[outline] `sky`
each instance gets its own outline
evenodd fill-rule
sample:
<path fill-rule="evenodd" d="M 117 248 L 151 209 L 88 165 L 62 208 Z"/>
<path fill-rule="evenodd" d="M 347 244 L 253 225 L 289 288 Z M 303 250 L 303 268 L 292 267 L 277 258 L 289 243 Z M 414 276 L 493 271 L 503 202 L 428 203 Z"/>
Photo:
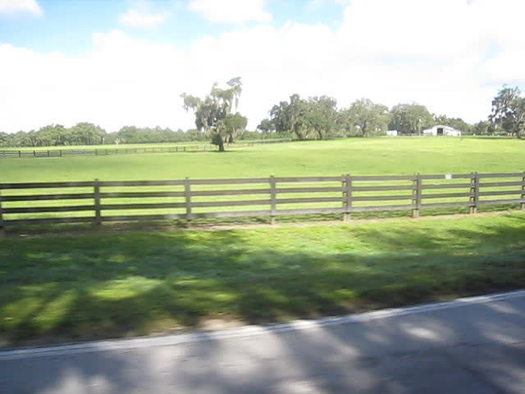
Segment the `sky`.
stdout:
<path fill-rule="evenodd" d="M 295 93 L 305 97 L 327 95 L 337 98 L 338 107 L 347 107 L 356 99 L 367 98 L 390 107 L 399 103 L 422 103 L 433 113 L 462 118 L 471 123 L 486 119 L 490 111 L 491 101 L 503 84 L 525 89 L 525 35 L 523 31 L 525 0 L 0 0 L 0 131 L 9 132 L 34 129 L 50 124 L 61 124 L 67 127 L 83 121 L 93 122 L 112 132 L 123 126 L 189 128 L 194 126 L 192 115 L 183 111 L 181 93 L 205 96 L 214 82 L 221 84 L 234 77 L 242 77 L 243 90 L 238 110 L 249 119 L 248 127 L 253 130 L 274 105 Z"/>

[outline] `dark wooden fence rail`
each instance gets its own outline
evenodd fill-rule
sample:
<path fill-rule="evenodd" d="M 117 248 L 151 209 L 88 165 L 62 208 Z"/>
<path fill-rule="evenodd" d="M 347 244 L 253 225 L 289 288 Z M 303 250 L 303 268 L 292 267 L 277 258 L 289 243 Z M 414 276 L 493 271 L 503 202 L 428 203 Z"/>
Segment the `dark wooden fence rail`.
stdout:
<path fill-rule="evenodd" d="M 105 148 L 83 149 L 66 148 L 62 149 L 52 149 L 48 150 L 44 149 L 26 150 L 0 150 L 0 158 L 39 158 L 58 157 L 81 156 L 103 156 L 119 154 L 132 154 L 155 153 L 193 152 L 214 150 L 213 145 L 202 144 L 200 145 L 186 145 L 166 147 L 147 147 L 125 148 Z"/>
<path fill-rule="evenodd" d="M 91 222 L 99 224 L 105 222 L 155 220 L 188 220 L 204 218 L 268 216 L 274 224 L 276 217 L 283 215 L 341 214 L 344 221 L 350 220 L 352 213 L 360 212 L 406 210 L 414 217 L 419 216 L 422 210 L 438 208 L 463 207 L 469 209 L 470 213 L 476 213 L 479 207 L 487 205 L 518 205 L 525 210 L 525 172 L 517 173 L 422 175 L 357 176 L 346 174 L 339 176 L 250 178 L 234 179 L 192 179 L 145 181 L 102 181 L 27 183 L 0 183 L 0 228 L 18 224 Z"/>

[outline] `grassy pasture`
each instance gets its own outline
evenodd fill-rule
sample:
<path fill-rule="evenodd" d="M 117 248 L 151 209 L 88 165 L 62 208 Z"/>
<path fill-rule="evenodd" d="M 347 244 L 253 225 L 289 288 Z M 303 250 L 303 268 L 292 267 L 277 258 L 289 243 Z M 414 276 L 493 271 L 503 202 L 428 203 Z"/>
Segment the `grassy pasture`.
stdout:
<path fill-rule="evenodd" d="M 209 320 L 262 323 L 417 303 L 485 292 L 519 288 L 525 284 L 525 214 L 516 212 L 498 216 L 469 217 L 461 220 L 441 219 L 397 219 L 392 221 L 347 225 L 245 229 L 213 231 L 183 231 L 99 232 L 53 235 L 0 240 L 0 342 L 7 346 L 15 344 L 78 340 L 153 333 L 193 327 L 206 327 Z"/>
<path fill-rule="evenodd" d="M 206 152 L 46 158 L 0 159 L 0 182 L 40 181 L 80 181 L 97 179 L 104 180 L 142 180 L 194 178 L 226 178 L 284 176 L 340 175 L 347 172 L 355 175 L 412 174 L 416 172 L 431 174 L 482 172 L 517 172 L 525 170 L 524 141 L 509 139 L 454 138 L 399 138 L 354 139 L 330 141 L 313 141 L 233 147 L 226 153 Z M 183 197 L 147 198 L 142 200 L 117 198 L 104 200 L 106 204 L 151 203 L 184 203 Z M 69 200 L 65 201 L 44 201 L 16 203 L 5 203 L 7 207 L 17 207 L 91 204 L 91 200 Z M 407 199 L 388 202 L 356 202 L 354 206 L 389 204 L 410 204 L 411 191 L 380 193 L 384 195 L 404 195 Z M 341 202 L 329 203 L 304 203 L 288 204 L 280 209 L 330 208 L 339 207 Z M 255 194 L 240 196 L 220 196 L 223 201 L 238 199 L 250 200 L 267 199 L 267 195 Z M 242 207 L 201 208 L 193 212 L 208 212 L 214 210 L 232 211 L 247 209 Z M 141 210 L 107 211 L 103 215 L 143 214 Z M 183 187 L 150 187 L 148 191 L 182 191 Z M 156 209 L 155 214 L 172 214 L 183 213 L 184 209 Z M 87 216 L 86 212 L 72 213 L 54 213 L 55 217 Z M 340 193 L 318 193 L 315 197 L 339 197 Z M 280 197 L 293 198 L 305 197 L 308 195 L 288 193 Z M 200 197 L 193 200 L 199 202 L 217 200 L 217 197 Z M 428 202 L 457 202 L 460 198 L 449 198 Z M 446 209 L 446 213 L 465 212 L 464 208 Z M 28 215 L 11 214 L 9 218 L 29 218 Z M 341 183 L 335 182 L 322 185 L 328 187 L 340 187 Z M 357 217 L 378 216 L 378 212 L 372 214 L 358 214 Z M 91 192 L 91 189 L 78 189 L 67 192 Z M 378 192 L 361 192 L 359 196 L 369 196 Z M 427 209 L 422 214 L 441 212 L 434 209 Z M 112 188 L 106 192 L 120 192 L 124 188 Z M 447 193 L 452 191 L 435 189 L 432 193 Z M 252 185 L 256 188 L 267 188 L 268 184 Z M 249 208 L 265 210 L 267 206 L 262 205 Z M 12 191 L 11 194 L 25 194 L 27 191 Z M 406 212 L 394 213 L 387 216 L 406 215 Z M 42 217 L 42 214 L 31 214 L 32 218 Z M 207 190 L 204 185 L 193 190 Z M 132 188 L 125 188 L 127 192 L 140 190 Z M 313 185 L 291 185 L 299 188 Z M 396 183 L 409 185 L 410 181 Z M 483 210 L 493 210 L 491 206 Z M 468 192 L 464 189 L 455 192 Z"/>
<path fill-rule="evenodd" d="M 0 159 L 0 182 L 46 181 L 77 181 L 98 179 L 105 180 L 136 180 L 194 178 L 265 177 L 270 175 L 285 176 L 338 175 L 345 173 L 357 175 L 376 174 L 450 173 L 467 172 L 517 172 L 525 170 L 525 141 L 510 139 L 401 137 L 397 138 L 380 138 L 298 142 L 256 145 L 248 147 L 232 148 L 226 153 L 202 152 L 50 158 Z"/>

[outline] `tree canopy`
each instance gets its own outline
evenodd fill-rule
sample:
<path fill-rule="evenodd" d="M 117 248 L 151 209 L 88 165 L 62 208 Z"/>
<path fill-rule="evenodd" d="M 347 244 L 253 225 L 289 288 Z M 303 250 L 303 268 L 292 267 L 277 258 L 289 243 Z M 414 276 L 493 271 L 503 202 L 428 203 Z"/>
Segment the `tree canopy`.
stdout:
<path fill-rule="evenodd" d="M 412 134 L 420 135 L 423 129 L 433 126 L 436 122 L 431 114 L 424 105 L 414 104 L 400 104 L 393 106 L 390 112 L 390 121 L 388 127 L 392 130 L 397 130 L 400 134 L 414 135 Z"/>
<path fill-rule="evenodd" d="M 358 129 L 362 137 L 367 137 L 371 135 L 377 135 L 385 132 L 387 128 L 389 116 L 387 107 L 381 104 L 377 104 L 369 99 L 363 98 L 352 103 L 348 110 L 348 115 L 355 128 Z"/>
<path fill-rule="evenodd" d="M 332 135 L 336 129 L 337 125 L 337 103 L 334 98 L 327 96 L 317 96 L 306 99 L 301 98 L 298 94 L 292 94 L 288 101 L 282 101 L 278 104 L 274 105 L 270 111 L 270 118 L 262 120 L 258 127 L 259 130 L 268 132 L 273 131 L 283 134 L 290 133 L 300 140 L 311 139 L 324 139 Z"/>
<path fill-rule="evenodd" d="M 278 104 L 273 106 L 270 112 L 270 120 L 275 130 L 279 133 L 289 132 L 295 135 L 297 139 L 302 140 L 306 139 L 308 132 L 306 125 L 306 120 L 305 116 L 307 111 L 307 102 L 297 94 L 290 95 L 289 101 L 282 101 Z"/>
<path fill-rule="evenodd" d="M 524 131 L 525 127 L 525 98 L 521 96 L 521 90 L 517 87 L 511 88 L 504 85 L 492 102 L 492 112 L 488 119 L 498 128 L 501 128 L 507 132 L 520 138 Z"/>
<path fill-rule="evenodd" d="M 195 124 L 198 129 L 205 132 L 210 138 L 212 143 L 218 146 L 221 152 L 225 150 L 224 145 L 225 141 L 232 142 L 245 128 L 247 124 L 247 119 L 236 111 L 242 90 L 242 83 L 240 77 L 230 79 L 227 83 L 228 88 L 223 89 L 218 87 L 217 83 L 213 84 L 210 93 L 203 98 L 201 98 L 184 93 L 180 96 L 183 98 L 183 108 L 188 111 L 193 111 L 195 118 Z"/>

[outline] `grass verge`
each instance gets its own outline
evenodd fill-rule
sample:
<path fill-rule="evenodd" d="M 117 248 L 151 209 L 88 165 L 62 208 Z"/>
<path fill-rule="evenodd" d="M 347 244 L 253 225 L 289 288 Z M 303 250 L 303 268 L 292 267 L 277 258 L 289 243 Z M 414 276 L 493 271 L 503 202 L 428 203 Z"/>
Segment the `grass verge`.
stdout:
<path fill-rule="evenodd" d="M 525 214 L 518 212 L 505 215 L 456 219 L 399 219 L 383 222 L 344 225 L 243 229 L 208 231 L 140 231 L 19 237 L 0 240 L 0 340 L 3 346 L 71 341 L 148 334 L 190 328 L 203 328 L 211 320 L 257 323 L 277 322 L 302 317 L 314 317 L 424 302 L 480 293 L 525 287 Z"/>

